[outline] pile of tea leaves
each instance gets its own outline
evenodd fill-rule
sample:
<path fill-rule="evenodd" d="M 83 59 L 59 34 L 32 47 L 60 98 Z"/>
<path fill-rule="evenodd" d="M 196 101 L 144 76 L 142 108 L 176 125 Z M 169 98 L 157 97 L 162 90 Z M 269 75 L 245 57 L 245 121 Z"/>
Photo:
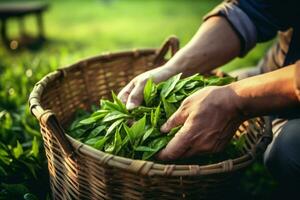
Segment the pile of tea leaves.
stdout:
<path fill-rule="evenodd" d="M 81 110 L 78 111 L 75 119 L 70 126 L 68 133 L 74 138 L 97 149 L 111 154 L 135 159 L 150 160 L 156 159 L 154 155 L 164 148 L 181 127 L 175 127 L 167 134 L 160 133 L 160 128 L 167 120 L 179 107 L 183 100 L 195 92 L 207 86 L 220 86 L 228 84 L 236 80 L 232 77 L 215 77 L 217 76 L 205 77 L 198 74 L 185 78 L 181 79 L 181 74 L 177 74 L 166 81 L 156 84 L 149 78 L 144 88 L 144 100 L 142 105 L 132 110 L 127 110 L 125 106 L 112 91 L 112 100 L 100 99 L 100 108 L 94 107 L 91 113 Z M 227 148 L 231 153 L 234 148 L 239 145 L 240 141 L 234 140 L 230 143 L 231 147 Z"/>

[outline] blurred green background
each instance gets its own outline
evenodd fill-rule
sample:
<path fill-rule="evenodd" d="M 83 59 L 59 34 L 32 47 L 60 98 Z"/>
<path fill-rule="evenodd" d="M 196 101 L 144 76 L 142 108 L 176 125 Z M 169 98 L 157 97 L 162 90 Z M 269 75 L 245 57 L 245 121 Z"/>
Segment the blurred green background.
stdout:
<path fill-rule="evenodd" d="M 28 96 L 35 83 L 48 73 L 58 68 L 75 62 L 81 59 L 106 52 L 111 52 L 136 48 L 159 47 L 166 37 L 174 34 L 181 40 L 181 47 L 188 42 L 201 24 L 203 16 L 221 1 L 217 0 L 116 0 L 67 0 L 63 1 L 57 0 L 48 1 L 50 6 L 44 17 L 45 32 L 47 40 L 43 46 L 29 49 L 25 48 L 14 50 L 7 50 L 1 43 L 0 50 L 0 186 L 0 199 L 20 199 L 24 194 L 33 195 L 41 199 L 46 198 L 48 190 L 47 172 L 45 159 L 42 147 L 41 137 L 38 132 L 38 124 L 28 111 L 27 102 Z M 258 45 L 244 59 L 237 59 L 222 67 L 226 72 L 241 67 L 254 66 L 271 43 Z M 256 179 L 250 173 L 249 178 L 245 183 L 249 195 L 268 196 L 274 187 L 274 183 L 270 178 Z M 26 31 L 32 35 L 36 34 L 36 23 L 33 15 L 25 18 Z M 18 21 L 11 18 L 8 22 L 10 37 L 18 37 Z M 265 171 L 259 164 L 253 167 L 257 177 L 264 176 Z M 27 2 L 23 0 L 18 2 Z"/>

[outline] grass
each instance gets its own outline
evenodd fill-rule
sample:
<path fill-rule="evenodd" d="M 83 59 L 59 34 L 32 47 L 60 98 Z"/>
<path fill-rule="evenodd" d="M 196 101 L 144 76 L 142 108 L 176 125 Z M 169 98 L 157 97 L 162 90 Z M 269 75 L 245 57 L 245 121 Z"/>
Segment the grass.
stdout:
<path fill-rule="evenodd" d="M 181 42 L 181 46 L 185 45 L 191 38 L 202 22 L 202 17 L 221 1 L 215 0 L 189 1 L 179 0 L 146 0 L 142 1 L 134 0 L 90 0 L 80 1 L 70 0 L 66 1 L 52 0 L 50 4 L 50 8 L 45 14 L 44 18 L 47 41 L 41 48 L 33 49 L 23 49 L 15 51 L 8 51 L 1 46 L 0 51 L 0 111 L 4 110 L 11 114 L 14 126 L 21 127 L 16 131 L 12 130 L 11 134 L 15 135 L 25 148 L 37 132 L 38 128 L 36 121 L 28 112 L 27 103 L 28 96 L 34 84 L 46 74 L 58 68 L 75 62 L 80 59 L 109 51 L 111 52 L 146 47 L 159 47 L 164 40 L 170 35 L 177 35 Z M 259 45 L 243 59 L 236 59 L 221 68 L 227 71 L 242 67 L 254 66 L 271 43 Z M 26 20 L 27 31 L 32 34 L 36 33 L 35 18 L 30 15 Z M 17 20 L 9 20 L 9 35 L 14 36 L 18 35 Z M 262 182 L 260 187 L 256 188 L 256 193 L 260 193 L 268 183 Z M 256 171 L 263 174 L 263 169 L 256 166 Z M 254 186 L 249 183 L 247 188 L 252 191 Z M 11 146 L 16 145 L 17 140 L 12 141 Z M 1 198 L 1 180 L 0 182 L 0 200 Z M 2 124 L 0 124 L 0 130 L 3 129 Z"/>
<path fill-rule="evenodd" d="M 173 1 L 167 0 L 168 1 L 150 0 L 145 1 L 131 0 L 97 0 L 75 1 L 57 1 L 51 1 L 49 10 L 45 16 L 46 33 L 49 41 L 39 52 L 29 53 L 35 56 L 44 53 L 48 55 L 57 55 L 57 53 L 72 52 L 72 54 L 66 53 L 65 54 L 57 67 L 71 63 L 79 59 L 104 52 L 146 47 L 158 47 L 162 42 L 166 38 L 170 35 L 174 35 L 178 36 L 181 42 L 181 46 L 185 45 L 191 38 L 202 22 L 202 17 L 210 10 L 220 2 L 216 0 L 190 1 L 177 0 Z M 248 55 L 242 59 L 237 59 L 223 67 L 227 71 L 231 70 L 238 67 L 250 66 L 254 66 L 265 50 L 268 45 L 259 45 Z M 28 28 L 28 32 L 36 33 L 35 17 L 29 17 L 25 24 Z M 17 22 L 13 19 L 10 24 L 10 35 L 14 36 L 18 34 Z M 22 60 L 26 52 L 20 52 L 18 56 L 17 60 Z M 2 50 L 0 56 L 10 57 Z M 13 56 L 14 61 L 17 58 Z"/>

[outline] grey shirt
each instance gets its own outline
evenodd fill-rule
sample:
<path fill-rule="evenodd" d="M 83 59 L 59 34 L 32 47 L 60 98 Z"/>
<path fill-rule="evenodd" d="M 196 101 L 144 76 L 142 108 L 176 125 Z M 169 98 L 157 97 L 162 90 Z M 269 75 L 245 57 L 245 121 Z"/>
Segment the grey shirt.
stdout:
<path fill-rule="evenodd" d="M 222 16 L 226 18 L 239 37 L 241 42 L 241 48 L 240 57 L 244 56 L 257 44 L 255 43 L 264 42 L 273 39 L 278 32 L 278 40 L 270 49 L 265 56 L 259 63 L 262 73 L 274 70 L 297 62 L 300 58 L 300 11 L 298 10 L 297 0 L 286 0 L 283 2 L 280 0 L 237 0 L 235 1 L 227 1 L 219 5 L 204 17 L 205 20 L 212 16 Z M 296 75 L 296 91 L 300 101 L 300 62 L 298 62 L 296 68 L 295 77 Z"/>

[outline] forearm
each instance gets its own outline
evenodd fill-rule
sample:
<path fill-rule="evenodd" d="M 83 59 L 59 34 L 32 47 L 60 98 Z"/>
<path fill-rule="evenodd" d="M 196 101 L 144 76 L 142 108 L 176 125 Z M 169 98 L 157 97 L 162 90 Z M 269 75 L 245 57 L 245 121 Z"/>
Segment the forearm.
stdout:
<path fill-rule="evenodd" d="M 222 17 L 211 17 L 206 21 L 202 24 L 198 31 L 188 44 L 179 51 L 170 61 L 166 63 L 164 67 L 173 69 L 178 73 L 182 72 L 184 75 L 188 75 L 193 74 L 198 72 L 201 73 L 208 72 L 226 63 L 239 55 L 240 51 L 240 43 L 239 39 L 237 35 L 226 19 Z"/>
<path fill-rule="evenodd" d="M 238 107 L 244 117 L 247 118 L 263 115 L 274 114 L 288 111 L 294 109 L 300 109 L 299 105 L 299 101 L 296 94 L 295 87 L 295 70 L 296 64 L 294 64 L 278 70 L 268 73 L 241 80 L 230 85 L 228 87 L 232 88 L 234 92 L 237 96 L 239 104 Z"/>

